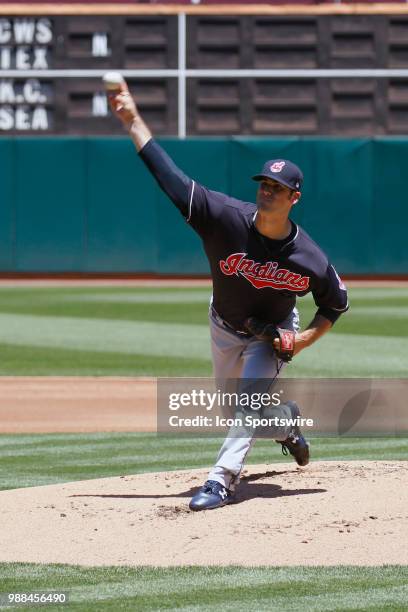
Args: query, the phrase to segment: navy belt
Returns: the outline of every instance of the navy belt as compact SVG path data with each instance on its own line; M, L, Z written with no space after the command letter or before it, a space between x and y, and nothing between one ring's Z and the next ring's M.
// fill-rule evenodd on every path
M216 311L212 305L211 307L211 311L212 315L216 320L218 323L237 334L246 337L252 337L252 334L246 331L240 330L238 330L231 325L223 319L219 315Z

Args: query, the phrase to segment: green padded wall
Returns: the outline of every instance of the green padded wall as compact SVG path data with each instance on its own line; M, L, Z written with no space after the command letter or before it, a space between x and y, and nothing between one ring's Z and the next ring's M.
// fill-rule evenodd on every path
M408 274L408 242L407 237L408 201L405 182L408 177L408 139L404 138L398 139L385 137L374 139L374 157L371 178L373 195L371 215L372 221L372 257L370 270L380 274L384 270L398 274Z
M66 138L19 138L15 143L14 169L16 186L14 196L15 232L15 271L48 271L53 272L83 269L85 233L84 212L87 198L86 185L86 141L82 139Z
M15 265L14 254L14 250L15 238L14 234L15 228L15 160L14 139L5 137L0 140L0 178L1 190L0 219L0 270L13 270Z
M156 231L157 223L157 204L158 192L154 180L148 175L131 142L122 138L114 138L107 140L100 137L87 140L87 196L85 204L86 226L86 249L84 255L84 269L89 272L97 271L112 272L132 272L136 271L155 272L158 265L158 247Z
M0 175L3 195L0 210L0 272L64 272L206 274L208 268L199 237L188 227L179 212L159 189L135 151L129 139L125 137L80 137L7 137L0 140ZM305 181L301 201L295 206L293 217L323 248L342 274L408 274L408 251L405 238L405 225L408 219L405 191L405 161L408 157L408 138L340 139L314 137L248 138L230 138L161 139L161 144L185 172L211 189L220 190L247 201L255 201L257 185L251 179L267 159L285 157L297 162L304 171Z

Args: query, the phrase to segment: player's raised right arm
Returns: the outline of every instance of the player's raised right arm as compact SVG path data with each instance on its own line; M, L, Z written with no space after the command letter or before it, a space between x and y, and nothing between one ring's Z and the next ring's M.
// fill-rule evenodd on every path
M122 123L129 134L140 156L163 190L180 210L185 217L189 217L189 208L193 186L193 181L182 172L168 155L153 138L150 130L144 121L131 94L125 81L119 73L109 73L103 78L107 90L109 103L113 113Z
M126 82L120 73L114 72L109 72L104 75L103 79L111 109L114 115L121 121L131 137L137 150L140 151L152 138L152 134L142 118L134 100L130 93Z

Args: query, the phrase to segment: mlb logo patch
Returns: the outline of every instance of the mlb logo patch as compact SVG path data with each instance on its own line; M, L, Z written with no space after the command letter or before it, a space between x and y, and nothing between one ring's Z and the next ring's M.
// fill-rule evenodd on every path
M271 172L276 173L281 172L281 171L285 165L285 162L283 161L279 161L281 162L274 162L270 167Z

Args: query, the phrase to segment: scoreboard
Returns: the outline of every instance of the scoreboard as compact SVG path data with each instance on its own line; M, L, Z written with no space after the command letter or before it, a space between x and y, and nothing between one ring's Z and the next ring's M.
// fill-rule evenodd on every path
M47 70L51 62L51 50L53 42L53 25L50 19L46 18L32 19L11 19L1 18L0 23L0 68L3 75L10 71L16 74L33 70ZM45 131L51 129L53 122L50 109L54 96L54 86L48 81L41 81L37 78L15 79L2 78L0 82L0 129L4 131L14 130L19 131Z
M111 117L101 79L102 74L108 69L120 69L126 74L131 88L136 90L140 107L154 130L162 134L177 134L177 80L168 69L177 68L177 16L64 16L45 16L0 16L0 129L3 133L86 134L122 133L120 124Z
M54 14L10 15L0 14L0 131L4 134L123 134L120 123L111 116L101 78L107 70L120 70L126 78L144 117L156 135L183 136L218 135L339 135L347 137L408 133L408 10L399 14L226 14L175 12L159 14L149 5L150 14L141 14L138 6L122 8L123 13L89 14Z

